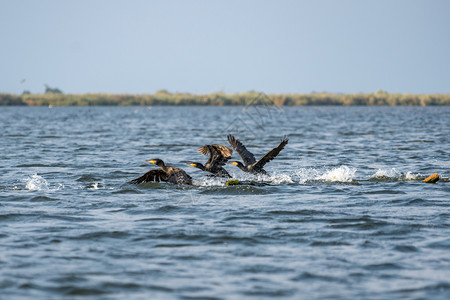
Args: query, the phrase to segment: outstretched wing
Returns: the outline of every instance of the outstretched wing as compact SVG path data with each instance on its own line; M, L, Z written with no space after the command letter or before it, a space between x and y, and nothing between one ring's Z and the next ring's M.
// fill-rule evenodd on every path
M271 150L267 153L260 159L256 162L253 168L255 170L261 170L264 166L267 163L272 160L283 150L285 146L288 142L288 139L285 135L282 140L280 144L276 147Z
M249 165L253 164L257 161L256 160L253 154L247 150L245 146L238 140L232 135L228 135L228 140L230 144L233 148L241 157L243 161L246 166Z
M208 162L214 167L212 168L220 167L224 166L229 159L230 159L232 154L232 150L226 146L214 144L210 147L212 154L209 161Z
M209 154L209 150L208 145L205 145L197 149L198 153L202 154L207 155Z
M233 153L232 149L229 148L225 146L216 144L214 144L210 146L216 151L220 153L220 155L224 157L225 158L231 158L232 153Z
M168 177L166 173L161 169L155 169L149 171L140 177L136 179L129 181L130 184L138 184L146 182L159 182L163 181L164 182L168 180Z
M216 144L211 144L213 145L205 145L199 148L198 147L198 152L205 155L212 154L212 152L217 152L222 156L230 158L232 154L232 150L229 148L225 146Z
M206 145L202 147L198 148L198 152L202 154L207 155L209 154L209 158L206 164L212 166L216 167L225 165L226 162L231 158L232 150L229 148L225 146L216 144L211 144L213 145Z

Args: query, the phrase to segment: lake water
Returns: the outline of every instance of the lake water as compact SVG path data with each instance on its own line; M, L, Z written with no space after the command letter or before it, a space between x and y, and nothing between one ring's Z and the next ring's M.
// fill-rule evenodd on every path
M237 107L0 107L0 266L1 299L262 299L450 299L450 107L283 107L250 106ZM257 185L225 186L225 179L209 178L201 171L184 164L188 161L206 162L206 157L197 153L196 148L211 143L227 145L226 135L232 132L258 158L279 143L284 134L289 136L289 143L279 156L266 166L269 176L258 178L244 173L231 164L225 167L237 180L255 180ZM194 187L164 183L126 184L131 180L156 167L143 160L160 157L168 164L183 168L194 178ZM436 172L442 177L436 184L427 184L420 181Z

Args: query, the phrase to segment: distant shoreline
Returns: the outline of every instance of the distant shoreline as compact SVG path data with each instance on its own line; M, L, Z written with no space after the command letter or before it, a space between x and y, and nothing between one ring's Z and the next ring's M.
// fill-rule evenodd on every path
M258 92L248 92L236 94L215 93L207 94L170 93L166 91L159 91L154 94L67 94L60 93L30 94L17 95L0 93L0 106L116 106L188 105L228 106L239 105L264 105L287 106L329 105L348 106L423 106L450 105L450 94L391 94L383 91L379 91L375 93L347 94L318 93L304 94L266 94Z

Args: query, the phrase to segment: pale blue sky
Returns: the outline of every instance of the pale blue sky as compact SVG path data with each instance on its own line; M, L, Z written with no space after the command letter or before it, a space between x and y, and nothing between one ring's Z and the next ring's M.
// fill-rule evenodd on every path
M173 92L206 93L221 91L231 93L253 90L271 93L341 92L345 93L374 92L380 89L395 93L450 93L450 0L388 0L240 1L124 1L96 0L90 1L0 0L0 92L17 93L28 90L34 93L43 93L45 83L66 93L153 93L161 88Z

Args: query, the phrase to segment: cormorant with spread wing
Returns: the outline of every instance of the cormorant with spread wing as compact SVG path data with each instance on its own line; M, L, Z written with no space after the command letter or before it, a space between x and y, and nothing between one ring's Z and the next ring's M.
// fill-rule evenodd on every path
M129 183L134 184L138 184L146 182L168 182L176 184L186 184L191 185L193 184L192 179L185 171L179 168L174 167L165 165L164 161L158 159L145 160L160 167L159 169L150 170L139 178L130 181Z
M209 158L205 165L196 162L188 163L187 164L193 167L199 168L204 171L207 171L213 174L212 176L218 177L222 177L231 178L230 174L226 171L223 167L230 158L233 151L229 148L222 145L213 144L211 145L206 145L202 147L198 148L198 152L205 155L209 154Z
M268 152L262 157L257 161L252 153L246 149L246 147L238 140L231 134L227 136L230 144L236 152L238 152L242 159L243 163L236 161L232 161L228 162L236 166L243 171L253 174L267 174L267 172L263 169L264 165L275 158L285 146L288 142L288 139L285 135L279 145Z

